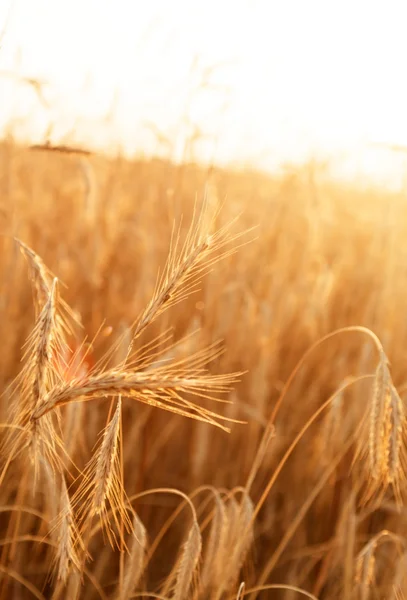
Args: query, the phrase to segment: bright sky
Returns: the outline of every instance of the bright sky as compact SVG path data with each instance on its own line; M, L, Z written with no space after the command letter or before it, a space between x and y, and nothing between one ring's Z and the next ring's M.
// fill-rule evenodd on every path
M39 142L48 132L55 143L64 141L168 155L179 158L184 155L220 161L244 161L271 168L288 161L301 161L311 157L334 157L339 170L349 175L368 175L381 182L391 180L399 186L403 172L407 172L407 155L371 145L376 142L407 146L407 85L405 80L407 0L48 0L0 0L0 28L9 19L0 47L0 128L12 121L15 133ZM32 87L13 81L10 72L45 81L43 92L50 107L42 106ZM201 130L206 136L185 151L185 138ZM105 120L110 109L112 119Z

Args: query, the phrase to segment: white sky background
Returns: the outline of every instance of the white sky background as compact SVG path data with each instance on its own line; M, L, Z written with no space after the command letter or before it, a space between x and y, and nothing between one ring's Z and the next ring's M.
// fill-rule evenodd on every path
M299 162L311 157L334 157L339 171L348 176L368 176L376 181L400 185L407 162L407 155L372 146L373 141L407 146L407 86L406 75L407 47L407 0L0 0L0 31L9 16L0 51L0 129L13 121L13 131L36 142L43 141L47 131L52 141L122 149L182 157L185 137L199 129L209 136L195 145L188 156L223 162L247 162L271 169L285 162ZM33 89L8 77L9 72L46 81L43 89L50 108L42 107ZM157 141L151 123L170 144ZM209 85L202 89L205 72L209 72ZM108 123L105 118L110 106L112 117Z

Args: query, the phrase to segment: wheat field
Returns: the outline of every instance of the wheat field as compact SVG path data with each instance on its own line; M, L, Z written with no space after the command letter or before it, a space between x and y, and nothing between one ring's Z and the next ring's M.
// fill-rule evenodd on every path
M347 186L331 181L312 163L275 178L248 171L209 170L157 160L130 161L18 146L9 139L0 143L0 412L1 441L0 492L0 598L107 599L151 598L204 600L281 599L401 599L407 596L406 432L407 352L406 286L407 276L407 199L399 194Z

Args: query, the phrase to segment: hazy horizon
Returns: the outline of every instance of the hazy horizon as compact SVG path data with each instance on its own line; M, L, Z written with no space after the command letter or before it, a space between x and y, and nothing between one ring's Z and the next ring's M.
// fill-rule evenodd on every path
M179 160L183 158L222 164L247 164L265 170L278 169L282 164L329 159L337 174L401 187L406 169L406 156L388 150L387 145L407 146L407 126L403 120L407 94L401 75L407 41L402 33L407 8L401 0L374 5L364 0L325 3L321 0L268 1L214 2L153 1L148 4L108 0L102 4L92 0L64 2L60 0L0 0L0 30L6 24L0 51L0 126L3 132L11 125L17 138L39 143L48 136L55 144L68 141L97 149L121 150L129 154L142 152ZM42 100L32 85L17 79L32 78L41 82ZM195 137L197 141L188 147L187 141Z

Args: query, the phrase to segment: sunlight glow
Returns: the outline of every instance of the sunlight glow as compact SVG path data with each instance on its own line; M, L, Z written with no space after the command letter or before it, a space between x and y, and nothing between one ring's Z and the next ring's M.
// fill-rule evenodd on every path
M242 0L170 1L107 0L0 0L0 32L11 7L10 16L0 48L0 128L10 127L20 137L39 142L47 135L53 140L69 139L91 147L159 154L179 159L202 159L206 161L250 163L265 168L274 168L285 162L303 161L312 156L337 160L338 172L400 183L405 169L404 155L372 143L407 145L407 87L404 80L404 63L407 52L406 20L407 6L404 0L377 2L369 0ZM41 102L32 84L13 79L11 73L45 82L41 88L45 101ZM196 143L185 149L185 140L195 136Z

